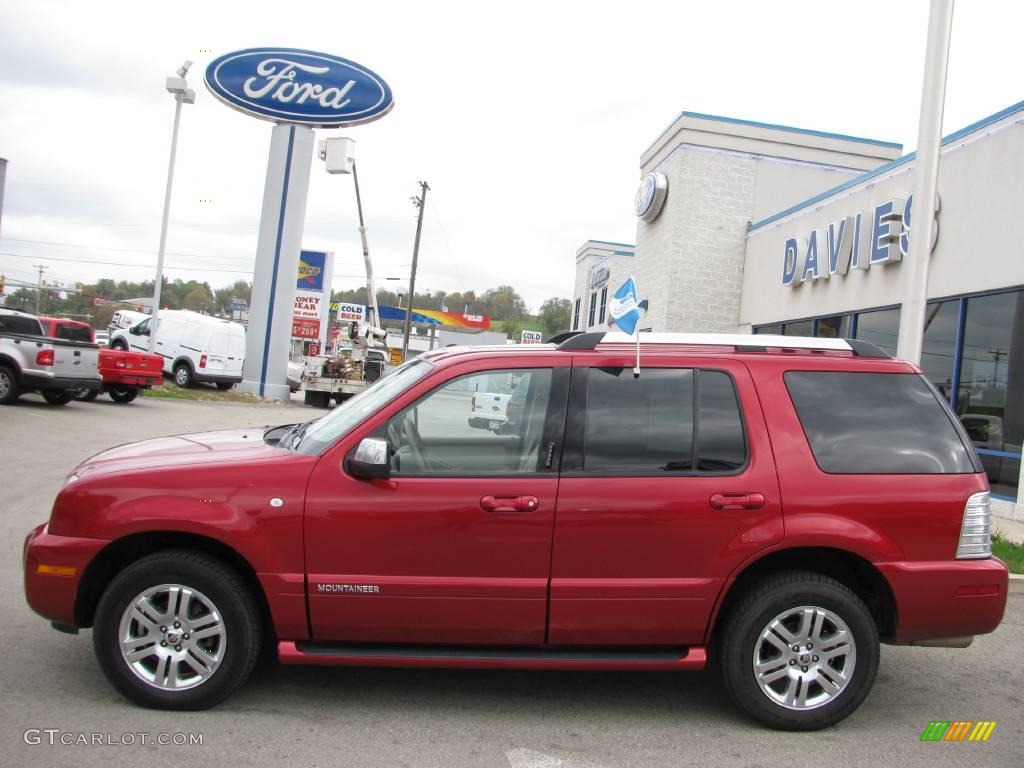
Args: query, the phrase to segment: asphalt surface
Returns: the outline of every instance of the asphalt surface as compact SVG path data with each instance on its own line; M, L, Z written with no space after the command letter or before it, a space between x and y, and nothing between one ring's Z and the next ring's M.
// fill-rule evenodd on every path
M761 766L779 768L838 766L1024 766L1024 595L1012 595L1005 620L995 634L981 637L967 650L883 647L881 668L873 691L859 711L835 728L812 734L777 733L746 720L730 703L713 674L507 672L294 668L266 662L243 689L211 712L167 713L139 709L125 702L108 686L93 658L89 631L73 636L57 633L27 607L22 593L21 546L26 531L45 518L62 479L77 462L103 448L140 438L225 427L295 422L322 412L300 406L170 401L144 398L123 407L106 399L54 408L33 395L0 410L0 525L3 531L0 586L0 766L72 765L77 766L163 765L170 766L483 766L525 768L640 766ZM919 739L929 720L998 720L988 743L921 743ZM161 734L202 734L202 745L141 745ZM82 744L80 735L128 744Z

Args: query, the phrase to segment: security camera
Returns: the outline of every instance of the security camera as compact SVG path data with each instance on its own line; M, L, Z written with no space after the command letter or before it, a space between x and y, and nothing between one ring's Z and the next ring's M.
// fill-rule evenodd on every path
M188 71L194 62L186 60L183 64L177 71L178 76L182 78L186 77Z

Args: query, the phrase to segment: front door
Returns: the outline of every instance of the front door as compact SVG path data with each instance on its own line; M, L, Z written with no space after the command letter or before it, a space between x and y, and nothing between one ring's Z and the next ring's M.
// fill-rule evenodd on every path
M779 489L771 450L750 373L742 363L720 358L689 360L684 364L649 354L638 379L632 375L633 359L626 354L587 355L585 367L578 357L573 373L553 552L549 640L552 645L607 645L634 646L702 644L712 607L728 576L747 557L781 539L783 530Z
M346 454L363 437L371 435L388 439L392 476L386 480L358 480L347 474L330 451L314 470L307 493L306 540L309 607L314 639L346 642L539 645L544 642L551 547L557 486L557 452L561 442L568 371L564 364L454 373L444 382L404 408L399 406L345 443ZM499 419L482 423L474 417L474 396L503 395L507 406Z

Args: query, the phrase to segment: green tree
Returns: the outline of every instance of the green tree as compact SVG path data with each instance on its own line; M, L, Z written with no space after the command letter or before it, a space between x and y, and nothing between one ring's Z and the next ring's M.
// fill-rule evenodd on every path
M550 335L560 331L569 329L571 310L571 303L570 299L552 297L546 300L540 305L538 318Z

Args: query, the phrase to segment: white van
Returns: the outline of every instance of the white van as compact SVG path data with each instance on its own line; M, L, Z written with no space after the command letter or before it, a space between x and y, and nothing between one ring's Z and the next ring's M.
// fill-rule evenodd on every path
M245 328L238 323L185 310L165 310L160 312L155 347L155 352L163 357L164 372L172 374L179 387L187 387L193 382L210 382L225 390L241 381L245 347ZM111 335L110 346L148 353L151 319L147 318L127 329L118 330Z
M107 328L108 332L112 333L120 329L126 329L146 319L149 315L142 312L129 310L119 310L113 314Z

